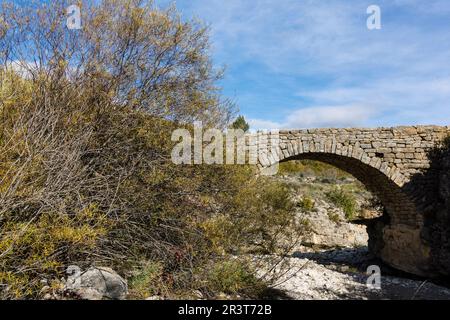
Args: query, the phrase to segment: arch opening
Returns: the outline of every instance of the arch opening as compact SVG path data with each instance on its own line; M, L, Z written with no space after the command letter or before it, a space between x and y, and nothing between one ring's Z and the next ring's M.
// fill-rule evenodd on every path
M310 259L326 265L330 265L337 270L352 268L358 272L365 272L365 268L372 263L379 260L371 253L370 244L369 224L385 218L383 207L379 205L378 198L371 192L354 176L330 163L309 159L290 159L281 163L279 173L275 178L288 185L292 198L297 205L296 216L301 220L307 222L307 228L294 252L294 257Z
M329 153L303 153L283 159L280 163L296 160L312 160L326 163L352 175L359 181L372 193L378 198L385 209L387 217L391 223L407 225L414 227L418 225L417 216L417 212L415 204L411 198L393 181L380 171L373 167L364 163L358 159Z

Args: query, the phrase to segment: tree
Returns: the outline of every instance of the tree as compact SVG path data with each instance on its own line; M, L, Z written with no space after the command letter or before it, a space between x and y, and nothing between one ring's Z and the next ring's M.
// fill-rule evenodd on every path
M235 106L222 97L217 82L223 71L213 68L208 50L208 30L198 21L182 21L174 6L162 11L146 0L120 0L86 1L81 10L82 30L66 29L66 9L72 1L51 0L19 5L5 2L0 5L0 285L0 299L40 297L44 285L41 280L48 279L54 291L63 283L56 280L66 276L66 266L74 264L84 269L91 265L107 265L120 272L128 273L148 260L157 266L143 286L149 290L142 297L158 292L206 288L205 269L228 258L214 249L213 242L227 244L226 253L247 249L261 233L275 235L268 240L287 240L281 233L287 226L284 208L273 216L269 204L260 204L261 195L240 193L264 188L248 166L176 166L170 160L172 131L181 126L191 130L191 122L199 120L206 126L226 128ZM231 228L221 237L215 236L227 226ZM248 131L248 126L242 117L241 127ZM213 223L218 216L224 216L220 223Z
M81 8L82 30L69 30L66 25L68 1L51 0L18 5L13 2L2 2L0 8L0 283L9 287L0 286L0 297L14 298L36 296L40 290L40 278L57 279L63 276L67 265L71 263L84 267L95 260L100 264L104 262L117 269L149 257L162 262L170 271L194 262L189 248L208 241L186 215L187 209L198 217L205 213L205 207L195 208L184 199L185 195L199 195L199 184L206 183L199 168L178 168L170 162L171 133L174 129L198 120L209 126L226 127L234 106L223 98L216 81L222 77L222 70L214 69L208 52L209 42L207 28L197 21L182 21L174 6L161 11L151 1L137 0L86 1ZM195 256L200 262L202 254L208 255L208 250L195 249L203 253ZM219 176L222 184L225 177L216 171L210 176ZM205 193L217 188L201 186Z
M86 1L80 6L82 29L72 31L66 27L68 0L51 0L33 5L23 6L5 2L0 8L0 65L5 70L19 70L34 82L61 83L69 81L79 94L78 99L96 96L96 100L88 101L92 108L99 104L98 93L102 93L102 102L108 100L121 108L143 109L150 114L181 123L201 121L206 125L224 128L233 113L233 103L221 97L221 88L217 86L217 80L221 79L224 70L213 68L209 52L208 28L196 20L183 21L173 5L165 10L157 8L153 1L139 0Z
M232 123L231 128L234 129L241 129L245 132L247 132L248 131L250 127L248 123L246 122L245 118L241 115L239 116L238 116L236 120Z

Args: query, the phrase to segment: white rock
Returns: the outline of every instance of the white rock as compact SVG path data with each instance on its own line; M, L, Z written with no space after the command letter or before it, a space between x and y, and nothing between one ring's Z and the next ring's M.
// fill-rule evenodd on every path
M68 278L63 290L67 293L73 294L84 300L100 300L106 298L106 299L121 300L126 298L128 289L126 281L111 268L103 267L91 267L86 271Z

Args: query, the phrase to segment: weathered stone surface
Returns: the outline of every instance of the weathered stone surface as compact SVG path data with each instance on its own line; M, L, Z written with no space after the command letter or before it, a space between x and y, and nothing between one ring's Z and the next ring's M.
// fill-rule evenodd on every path
M291 257L286 259L286 264L289 268L286 272L280 267L276 270L283 274L281 278L276 281L275 287L294 299L305 300L340 300L344 299L357 300L412 300L450 300L450 289L426 281L407 279L385 274L382 269L382 280L380 289L367 287L368 277L365 272L354 272L355 266L371 264L371 256L363 249L354 249L314 252L296 253ZM270 265L260 271L262 277L272 265ZM350 263L352 269L345 265Z
M121 300L126 298L128 288L127 283L123 278L110 268L104 267L91 267L85 272L71 276L66 282L64 289L66 293L73 295L85 300L100 300L106 298L106 299Z
M450 196L449 158L446 169L433 158L434 151L443 138L450 135L450 126L413 126L406 127L363 129L314 129L279 132L280 145L287 145L283 152L283 161L307 159L317 160L331 164L353 175L381 200L385 208L388 220L378 223L378 232L371 232L378 235L371 240L377 254L386 262L402 270L420 275L450 276ZM259 158L261 168L267 167L267 161ZM300 143L300 147L293 148L294 141Z
M301 219L307 219L309 232L303 237L302 242L305 245L324 248L349 247L353 247L366 246L368 241L366 227L363 225L348 223L342 210L322 200L315 201L315 210L311 212L299 212L298 215ZM335 217L336 221L330 220L330 213Z

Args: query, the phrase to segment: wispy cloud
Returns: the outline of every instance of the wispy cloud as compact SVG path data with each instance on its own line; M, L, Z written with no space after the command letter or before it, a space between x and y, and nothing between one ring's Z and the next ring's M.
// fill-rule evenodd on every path
M425 123L450 124L450 2L446 0L363 0L359 1L339 0L322 1L316 0L251 1L239 0L199 0L183 1L179 0L178 5L186 17L197 16L211 24L215 62L228 65L228 75L223 84L226 93L236 99L244 115L252 119L253 126L267 124L317 126L368 125L372 126ZM372 4L380 5L382 14L382 30L369 31L366 27L366 8ZM320 117L294 121L312 110L326 111ZM350 117L354 112L359 116Z
M285 126L288 128L302 128L325 127L333 127L331 126L346 127L357 126L366 122L371 116L375 114L374 111L367 107L363 106L325 106L321 107L313 107L300 109L295 111L287 117L287 123Z
M251 129L256 130L264 130L279 129L283 128L283 124L281 123L266 120L258 119L248 119L248 123L250 124Z
M369 117L376 115L376 112L370 108L363 106L321 106L317 107L313 107L298 109L289 114L282 122L274 122L257 119L250 119L250 124L253 129L293 129L314 128L337 127L351 127L360 126L368 121Z

